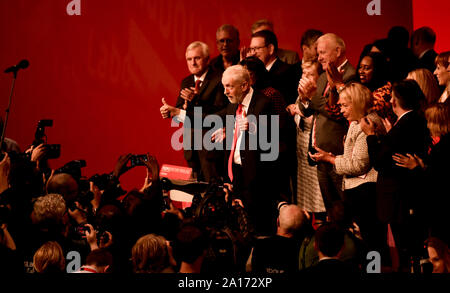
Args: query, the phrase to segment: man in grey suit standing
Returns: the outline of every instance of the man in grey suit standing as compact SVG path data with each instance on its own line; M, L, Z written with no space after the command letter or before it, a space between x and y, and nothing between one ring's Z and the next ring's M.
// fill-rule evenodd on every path
M303 114L307 117L314 115L313 126L310 139L310 151L315 153L315 146L335 155L343 154L343 141L348 129L348 123L341 113L337 101L339 96L339 92L344 88L346 83L356 79L356 73L355 69L349 62L346 57L346 49L344 41L339 36L329 33L320 37L317 41L318 60L321 64L325 72L321 74L317 82L317 90L315 95L311 95L316 89L313 82L308 80L301 80L298 89L300 99L299 108ZM324 162L317 162L318 166L317 170L319 183L324 202L327 209L331 207L333 202L339 200L343 200L342 181L342 176L337 175L331 164Z

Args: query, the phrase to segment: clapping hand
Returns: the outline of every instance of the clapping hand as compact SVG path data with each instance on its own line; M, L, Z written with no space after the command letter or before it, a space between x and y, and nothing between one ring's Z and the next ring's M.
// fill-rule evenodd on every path
M373 121L370 118L364 117L360 119L360 127L363 132L367 135L375 135L375 125Z
M422 168L425 168L425 166L422 159L415 154L414 155L408 154L405 156L401 154L397 153L391 157L393 158L393 159L396 163L396 165L405 168L412 170L419 166Z
M317 85L316 84L313 80L306 78L302 78L299 82L298 89L298 93L300 98L302 102L306 102L310 100L314 93L317 89Z
M328 63L327 70L326 70L328 82L331 88L335 89L338 84L343 84L343 72L340 72L336 66L336 65L332 63Z

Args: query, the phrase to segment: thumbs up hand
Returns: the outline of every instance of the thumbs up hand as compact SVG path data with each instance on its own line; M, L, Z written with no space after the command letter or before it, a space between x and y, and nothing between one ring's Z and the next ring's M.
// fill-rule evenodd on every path
M162 98L162 104L163 104L160 108L160 112L162 116L163 119L173 117L179 114L181 110L166 103L165 98Z
M239 128L242 131L247 131L249 128L249 123L246 115L244 111L242 112L242 116L238 116L236 117Z

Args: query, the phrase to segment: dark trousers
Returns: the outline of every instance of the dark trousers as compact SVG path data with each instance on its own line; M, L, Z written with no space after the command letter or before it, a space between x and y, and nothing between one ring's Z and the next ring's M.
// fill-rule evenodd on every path
M336 173L332 165L328 163L323 162L319 162L317 166L317 172L319 184L323 199L325 207L328 211L330 209L335 201L344 200L344 194L342 190L342 182L343 176L336 174Z
M381 223L378 220L376 213L376 182L368 182L370 183L365 183L351 189L345 189L344 194L344 201L349 210L349 212L353 219L360 228L361 235L369 250L380 250L383 243L379 240L383 238L383 231Z
M223 155L220 157L218 157L219 153L215 152L214 154L208 151L204 150L193 150L192 153L192 158L187 161L189 167L193 169L198 180L203 181L210 182L214 178L218 178L223 173L222 168L218 168L223 164Z
M248 214L250 223L254 228L257 235L263 235L265 236L274 234L276 231L276 219L277 215L276 200L278 198L273 195L273 187L275 182L268 182L264 180L258 180L257 176L254 180L249 180L245 177L246 175L243 171L242 166L233 163L233 191L234 197L241 199Z

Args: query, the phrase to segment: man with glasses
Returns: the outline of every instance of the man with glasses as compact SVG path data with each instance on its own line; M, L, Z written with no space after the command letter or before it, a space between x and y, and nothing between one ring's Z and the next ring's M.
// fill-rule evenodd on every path
M285 107L290 104L294 104L297 97L297 84L301 76L293 71L294 67L287 64L279 59L277 54L278 50L278 43L276 35L272 31L266 30L256 32L252 36L249 51L249 55L258 57L264 64L269 74L270 82L271 86L279 91L283 96L286 103ZM296 190L296 173L297 169L296 160L296 127L294 121L290 121L285 125L284 130L287 134L286 149L280 151L279 165L280 169L281 191L288 199L293 199L294 190Z
M229 24L224 24L217 29L216 36L216 40L217 48L220 54L216 57L211 60L211 66L215 71L222 72L227 68L231 66L239 63L240 59L240 53L239 48L240 42L238 29L233 26Z

